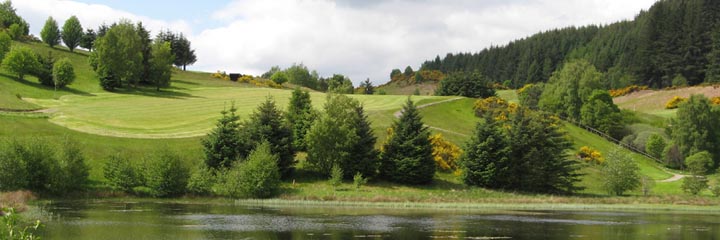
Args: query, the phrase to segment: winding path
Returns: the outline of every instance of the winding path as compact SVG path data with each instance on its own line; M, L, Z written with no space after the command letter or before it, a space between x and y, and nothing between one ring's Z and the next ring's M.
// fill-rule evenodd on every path
M678 181L682 179L688 175L684 175L668 172L669 173L673 174L673 176L667 179L662 180L658 180L658 182L673 182Z
M420 105L415 108L420 109L435 105L454 101L459 100L464 98L460 97L456 97L458 98L454 98L440 101L426 104ZM425 124L425 126L431 129L453 134L467 137L469 135L449 130L437 127L432 126ZM402 109L394 113L395 118L399 118L402 114Z

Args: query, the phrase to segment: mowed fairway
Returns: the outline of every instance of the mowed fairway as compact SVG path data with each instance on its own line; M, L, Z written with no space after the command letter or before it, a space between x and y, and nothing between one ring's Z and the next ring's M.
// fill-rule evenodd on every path
M34 103L47 108L52 112L51 122L77 131L108 136L139 138L180 138L204 135L213 127L222 110L229 108L233 102L237 108L241 119L245 119L268 97L272 97L282 110L286 109L292 91L287 90L260 88L210 87L204 88L185 89L167 94L152 95L138 94L97 93L93 96L67 95L56 100L40 99L29 99ZM350 95L364 104L366 110L373 120L374 112L390 112L401 108L408 96ZM412 100L420 104L444 100L450 97L422 96L413 96ZM326 97L325 93L310 93L315 108L321 109Z

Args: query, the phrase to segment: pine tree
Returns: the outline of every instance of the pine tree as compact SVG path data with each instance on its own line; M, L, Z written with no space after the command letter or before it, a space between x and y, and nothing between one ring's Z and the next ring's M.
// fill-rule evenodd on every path
M383 147L384 151L381 156L381 163L380 172L382 177L395 182L413 184L424 184L432 182L436 169L432 154L432 146L429 139L430 134L428 130L424 125L417 109L412 100L408 98L407 102L404 106L399 120L394 122L392 128L393 133Z
M260 105L254 113L250 115L249 119L243 123L240 132L240 140L241 142L240 153L242 157L247 157L253 149L264 140L270 144L271 152L278 155L278 160L277 164L283 178L289 177L292 172L295 161L294 159L295 151L292 145L293 141L292 131L289 125L284 119L282 112L278 110L274 100L269 96L265 102Z
M59 29L58 24L52 17L48 17L42 30L41 31L41 37L44 43L48 44L48 46L53 47L59 44L60 42L61 34Z
M355 116L353 125L358 138L357 141L350 150L351 161L345 164L344 170L346 179L351 179L355 174L359 173L366 178L375 176L378 168L378 160L379 152L375 149L375 145L377 138L375 137L370 123L362 105L357 105L355 108Z
M205 154L205 162L208 167L218 169L222 167L227 168L231 166L240 157L239 148L241 144L239 136L239 118L236 114L237 109L233 103L229 110L225 110L221 111L222 116L218 121L215 128L202 140L203 149Z
M305 136L316 119L316 114L313 110L309 92L301 90L297 87L292 94L288 108L286 117L289 123L293 133L293 146L296 150L303 151L307 149L305 141Z

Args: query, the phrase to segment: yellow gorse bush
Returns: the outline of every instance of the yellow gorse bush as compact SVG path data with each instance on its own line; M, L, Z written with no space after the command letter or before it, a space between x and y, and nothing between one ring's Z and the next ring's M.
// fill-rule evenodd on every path
M679 104L687 100L687 98L679 97L680 96L676 96L666 103L665 108L668 109L674 109L678 108Z
M577 155L578 157L588 163L600 164L605 161L602 155L598 150L591 148L587 146L582 146L578 152Z
M437 168L442 171L457 171L458 169L457 161L462 153L462 151L459 147L452 143L444 139L441 134L430 135L430 139L433 149L432 154L436 164Z
M648 86L644 86L633 85L618 89L613 89L609 91L609 94L613 97L617 97L622 96L635 92L648 89Z

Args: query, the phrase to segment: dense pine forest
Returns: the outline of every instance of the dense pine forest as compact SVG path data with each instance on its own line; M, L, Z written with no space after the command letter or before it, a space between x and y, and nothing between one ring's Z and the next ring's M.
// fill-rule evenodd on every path
M511 42L503 46L492 46L475 53L449 53L443 58L437 57L422 64L421 70L439 70L445 73L478 71L491 81L516 88L528 83L544 82L548 80L551 74L569 60L581 58L586 59L598 69L605 73L605 84L607 88L617 88L633 84L644 85L656 88L662 88L676 85L710 83L720 82L720 1L710 0L660 0L648 10L640 12L633 21L622 21L608 25L598 26L571 27L543 32L529 37Z

